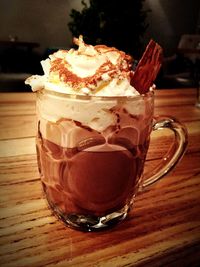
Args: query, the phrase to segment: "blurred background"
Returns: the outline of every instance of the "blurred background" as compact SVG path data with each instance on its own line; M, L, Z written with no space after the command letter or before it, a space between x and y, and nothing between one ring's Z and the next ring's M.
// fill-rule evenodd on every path
M141 57L145 47L151 38L158 42L164 48L164 60L163 65L156 82L158 88L172 88L195 87L199 81L200 37L200 0L122 0L124 1L106 0L41 0L0 0L0 91L30 91L30 88L24 84L24 80L32 74L43 74L40 61L46 58L49 54L59 49L69 49L73 46L72 37L82 34L85 41L91 44L97 44L102 43L116 47L130 54L137 60Z

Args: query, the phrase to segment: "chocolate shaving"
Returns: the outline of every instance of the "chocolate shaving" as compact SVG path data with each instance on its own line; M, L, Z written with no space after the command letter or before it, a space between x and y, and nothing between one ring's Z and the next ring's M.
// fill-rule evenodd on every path
M149 43L147 46L145 51L136 68L135 72L131 72L131 85L141 94L143 94L149 91L149 89L153 84L160 69L162 61L163 53L162 47L152 40L151 39Z

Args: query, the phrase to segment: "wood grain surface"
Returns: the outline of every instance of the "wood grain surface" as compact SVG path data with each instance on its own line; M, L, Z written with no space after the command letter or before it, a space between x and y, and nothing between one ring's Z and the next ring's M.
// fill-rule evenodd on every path
M136 266L161 267L166 266L173 267L200 266L200 109L195 107L196 93L195 89L156 90L156 101L155 114L174 116L186 125L189 135L189 142L187 151L182 160L174 170L160 181L137 196L133 209L127 219L122 223L110 230L94 233L84 233L70 229L52 215L44 198L37 167L35 144L36 121L35 116L35 95L31 93L0 93L0 100L0 267L35 267L46 266L50 267L67 266ZM164 136L157 133L153 135L146 163L146 172L150 171L159 161L167 149L172 137L167 131Z

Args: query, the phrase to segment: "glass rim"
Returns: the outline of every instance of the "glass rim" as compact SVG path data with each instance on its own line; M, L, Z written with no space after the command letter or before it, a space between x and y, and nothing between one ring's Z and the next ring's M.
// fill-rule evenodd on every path
M103 100L108 101L115 100L124 101L136 100L146 98L150 98L154 96L154 90L151 90L145 93L140 95L124 96L109 96L91 95L73 94L59 92L46 89L43 89L36 92L37 95L44 94L46 93L53 96L56 96L69 99L86 100Z

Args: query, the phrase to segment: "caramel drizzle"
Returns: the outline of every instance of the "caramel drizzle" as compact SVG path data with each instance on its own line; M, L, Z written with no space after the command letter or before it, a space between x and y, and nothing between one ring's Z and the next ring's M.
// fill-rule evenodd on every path
M124 77L128 77L130 76L130 72L132 59L130 56L125 54L124 52L120 51L113 47L109 48L106 46L102 45L98 45L94 47L98 53L102 53L102 51L102 49L106 49L103 52L104 53L107 53L112 51L116 51L119 55L116 65L112 64L113 63L109 60L100 66L93 75L86 77L80 77L78 76L69 69L70 68L70 64L64 59L63 58L59 58L52 60L51 64L50 73L54 73L58 74L60 80L78 90L82 87L87 87L91 89L94 89L98 82L99 81L103 80L102 77L103 74L107 74L112 78L116 76L120 78Z

